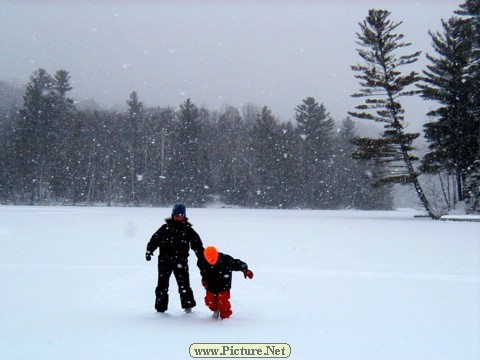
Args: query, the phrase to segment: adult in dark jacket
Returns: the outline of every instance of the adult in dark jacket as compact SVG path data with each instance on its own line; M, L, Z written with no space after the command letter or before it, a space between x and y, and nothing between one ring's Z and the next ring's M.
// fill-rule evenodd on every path
M190 247L194 251L198 258L203 256L203 245L199 235L193 229L186 216L186 207L182 204L176 204L173 208L172 213L170 218L165 219L165 224L160 227L153 235L147 245L146 252L146 260L150 261L155 250L159 248L158 265L158 282L155 292L156 295L155 308L158 312L165 312L168 307L168 300L169 280L172 272L176 279L181 302L181 307L187 312L191 312L191 309L197 305L190 285L188 259Z
M232 313L230 301L230 292L232 284L232 271L242 271L245 278L253 278L253 272L248 269L248 265L240 259L236 259L229 255L220 252L213 246L208 246L204 251L204 257L198 257L198 264L202 278L202 284L206 290L205 303L214 313L213 317L224 319L229 317Z

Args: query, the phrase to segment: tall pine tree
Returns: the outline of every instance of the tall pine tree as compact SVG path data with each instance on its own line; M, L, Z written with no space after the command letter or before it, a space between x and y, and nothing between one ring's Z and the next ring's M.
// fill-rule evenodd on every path
M200 206L206 202L210 186L210 172L205 144L202 140L202 136L203 126L199 119L199 111L196 105L188 98L180 107L178 115L178 122L175 137L174 149L167 168L166 179L171 203L180 201L193 206Z
M51 174L49 182L52 194L56 201L67 201L73 197L70 186L72 182L72 172L76 166L75 159L70 151L72 147L72 128L74 125L74 118L75 110L74 101L67 96L67 93L73 89L70 83L70 76L68 72L64 70L58 70L54 75L52 79L52 115L51 122L53 123L54 133L52 136L52 151Z
M470 63L472 58L473 40L473 30L468 20L453 17L446 21L442 21L443 33L430 33L432 40L433 47L439 57L426 54L431 63L424 72L424 84L417 85L422 89L422 97L438 102L441 106L427 113L434 120L424 125L426 138L429 143L429 152L423 157L423 170L432 173L445 172L455 175L457 187L457 199L461 201L466 197L464 188L468 172L474 162L478 148L478 123L475 122L472 110L474 107L472 93L474 89Z
M276 119L269 108L265 106L260 113L257 114L250 136L251 141L249 147L252 153L252 157L256 171L251 188L252 199L255 206L264 207L277 207L280 201L278 195L280 187L278 174L279 172L279 163L278 159L279 153L278 144L279 130L278 123Z
M58 98L55 94L53 78L43 69L39 69L30 76L30 81L26 87L23 106L20 110L20 119L15 130L15 145L19 169L18 176L19 192L28 198L31 203L46 200L50 193L50 179L52 175L52 160L56 155L55 149L57 137L56 130L56 107Z
M333 137L335 125L334 120L330 117L323 104L319 104L313 97L307 97L295 110L295 119L298 124L297 130L301 139L301 167L299 171L300 176L298 177L299 185L304 196L304 206L316 208L331 208L335 204L334 181L332 174Z
M129 170L129 177L130 197L129 201L137 205L145 199L143 182L143 178L145 169L145 155L144 151L145 147L145 140L143 135L144 121L144 110L143 103L139 100L138 95L134 90L130 95L130 99L127 100L128 110L128 114L126 128L126 134L125 143L129 161L127 166Z
M404 110L400 101L401 97L410 96L417 92L407 89L419 80L418 74L413 71L403 76L399 68L416 62L421 52L416 52L405 55L397 56L395 52L411 45L402 41L404 35L395 33L396 29L403 23L395 23L388 19L391 13L385 10L371 9L365 20L360 23L361 32L357 33L358 43L361 47L358 52L366 64L352 66L352 70L360 73L354 76L360 80L361 89L351 96L361 98L366 98L364 102L356 107L357 111L348 113L353 117L383 123L384 127L382 138L357 138L354 143L359 147L354 157L368 161L373 161L386 170L378 176L377 186L386 186L394 184L412 184L419 198L430 217L434 218L438 217L432 210L418 179L418 174L414 167L413 163L416 159L411 153L413 149L412 142L420 135L416 133L407 133L404 121Z

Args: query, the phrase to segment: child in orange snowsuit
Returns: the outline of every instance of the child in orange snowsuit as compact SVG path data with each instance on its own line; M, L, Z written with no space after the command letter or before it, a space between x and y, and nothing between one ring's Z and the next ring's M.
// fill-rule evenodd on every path
M218 252L216 248L212 246L207 246L204 251L204 257L198 257L198 264L202 278L202 285L206 288L205 304L214 312L213 317L224 319L229 318L232 313L230 301L230 292L232 280L232 271L242 271L245 278L253 278L253 272L249 270L247 264L239 259L235 259L229 255Z

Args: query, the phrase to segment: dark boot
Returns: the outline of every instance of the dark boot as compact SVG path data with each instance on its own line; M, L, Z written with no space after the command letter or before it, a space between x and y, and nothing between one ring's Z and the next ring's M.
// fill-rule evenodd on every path
M169 292L156 290L155 310L156 308L157 312L159 312L163 313L164 312L168 309L168 293Z
M179 288L179 292L181 303L182 310L183 309L190 309L196 306L196 301L195 301L192 289L190 287L186 288L185 287L181 287Z

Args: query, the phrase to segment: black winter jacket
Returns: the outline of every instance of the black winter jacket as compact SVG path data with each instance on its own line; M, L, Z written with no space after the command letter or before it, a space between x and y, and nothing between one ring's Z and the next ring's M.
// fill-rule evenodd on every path
M206 284L206 289L213 293L217 293L231 289L232 277L232 271L244 271L248 269L247 264L239 259L235 259L229 255L219 252L219 256L216 265L210 265L203 256L198 258L197 264L199 268L203 280Z
M158 247L159 251L159 261L175 264L187 262L190 248L195 252L197 258L203 257L203 245L199 235L195 231L186 217L184 221L177 221L169 218L152 236L147 245L147 251L152 252L153 253Z

